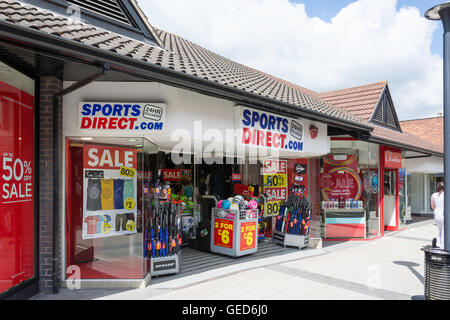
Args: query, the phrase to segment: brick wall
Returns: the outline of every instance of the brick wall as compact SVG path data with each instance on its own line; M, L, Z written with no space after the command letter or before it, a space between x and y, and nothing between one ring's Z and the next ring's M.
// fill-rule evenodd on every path
M53 270L53 210L55 193L53 182L54 156L53 151L54 135L54 95L62 90L62 82L54 77L42 77L40 85L40 93L39 132L39 154L39 190L40 194L39 251L40 279L40 291L44 293L51 293L53 286L53 278L54 274L60 275L60 270ZM60 248L57 247L58 254L56 258L60 259ZM61 126L61 120L59 120L59 126Z

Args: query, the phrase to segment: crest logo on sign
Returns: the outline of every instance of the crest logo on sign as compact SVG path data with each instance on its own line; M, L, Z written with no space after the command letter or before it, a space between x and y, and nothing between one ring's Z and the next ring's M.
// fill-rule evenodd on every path
M311 137L313 140L317 138L319 133L319 129L315 126L312 125L310 128L310 133Z

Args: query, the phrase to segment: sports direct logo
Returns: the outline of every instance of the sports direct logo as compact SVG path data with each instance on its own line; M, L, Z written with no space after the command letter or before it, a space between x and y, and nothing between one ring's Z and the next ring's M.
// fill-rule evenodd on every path
M238 128L242 128L242 137L241 141L243 145L280 149L299 152L303 152L304 148L304 125L295 120L290 118L247 108L237 108Z
M165 130L166 105L162 104L138 103L87 103L80 104L80 129L89 130L105 130L134 131L140 130L145 131L161 131Z

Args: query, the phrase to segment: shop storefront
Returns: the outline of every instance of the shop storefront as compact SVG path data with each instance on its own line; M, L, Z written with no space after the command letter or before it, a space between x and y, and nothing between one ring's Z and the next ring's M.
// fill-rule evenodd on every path
M1 141L0 256L5 263L0 268L0 297L11 297L29 287L55 293L61 286L79 288L144 287L155 276L173 274L183 269L181 257L194 261L193 251L207 253L198 263L205 264L214 255L232 256L257 255L260 247L270 245L272 253L286 245L303 248L309 245L308 240L367 240L382 236L386 230L399 230L406 174L401 169L403 145L387 142L372 132L374 124L321 99L321 95L228 60L175 35L151 28L134 1L110 1L127 12L116 11L135 21L125 26L93 11L91 6L79 8L84 23L74 24L64 1L24 1L29 4L0 0L8 19L0 18L0 60L8 61L8 65L0 64L0 123ZM32 72L27 76L17 71L17 66L27 66ZM440 150L432 150L439 157Z
M431 196L436 190L437 184L443 181L444 177L444 173L443 159L436 157L418 157L411 156L411 158L406 160L407 188L407 212L411 215L433 215L433 212L431 208Z
M309 183L309 178L321 157L331 151L327 127L324 123L267 112L156 83L127 83L125 92L122 84L105 82L92 84L66 97L63 106L63 131L65 143L64 205L65 209L65 256L63 270L68 270L64 278L70 283L77 275L85 287L98 286L105 280L127 280L126 286L144 286L153 275L162 275L180 271L180 257L185 247L205 252L213 252L235 256L256 253L258 242L273 235L277 218L289 196L308 198L317 184ZM215 215L222 203L240 195L246 203L252 202L254 213L251 219L234 223L235 217ZM320 237L318 216L307 221L305 208L304 226L297 218L297 233L307 233L309 237ZM155 202L176 204L179 213L165 221ZM236 235L231 232L243 228L244 232ZM166 267L159 267L153 261L161 261ZM209 108L207 115L202 111Z

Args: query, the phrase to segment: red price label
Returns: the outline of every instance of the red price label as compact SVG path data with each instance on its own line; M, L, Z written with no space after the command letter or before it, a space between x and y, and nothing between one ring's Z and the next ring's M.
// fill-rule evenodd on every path
M232 221L224 220L220 219L216 219L215 221L214 230L214 245L227 248L233 248L233 240L234 222Z

